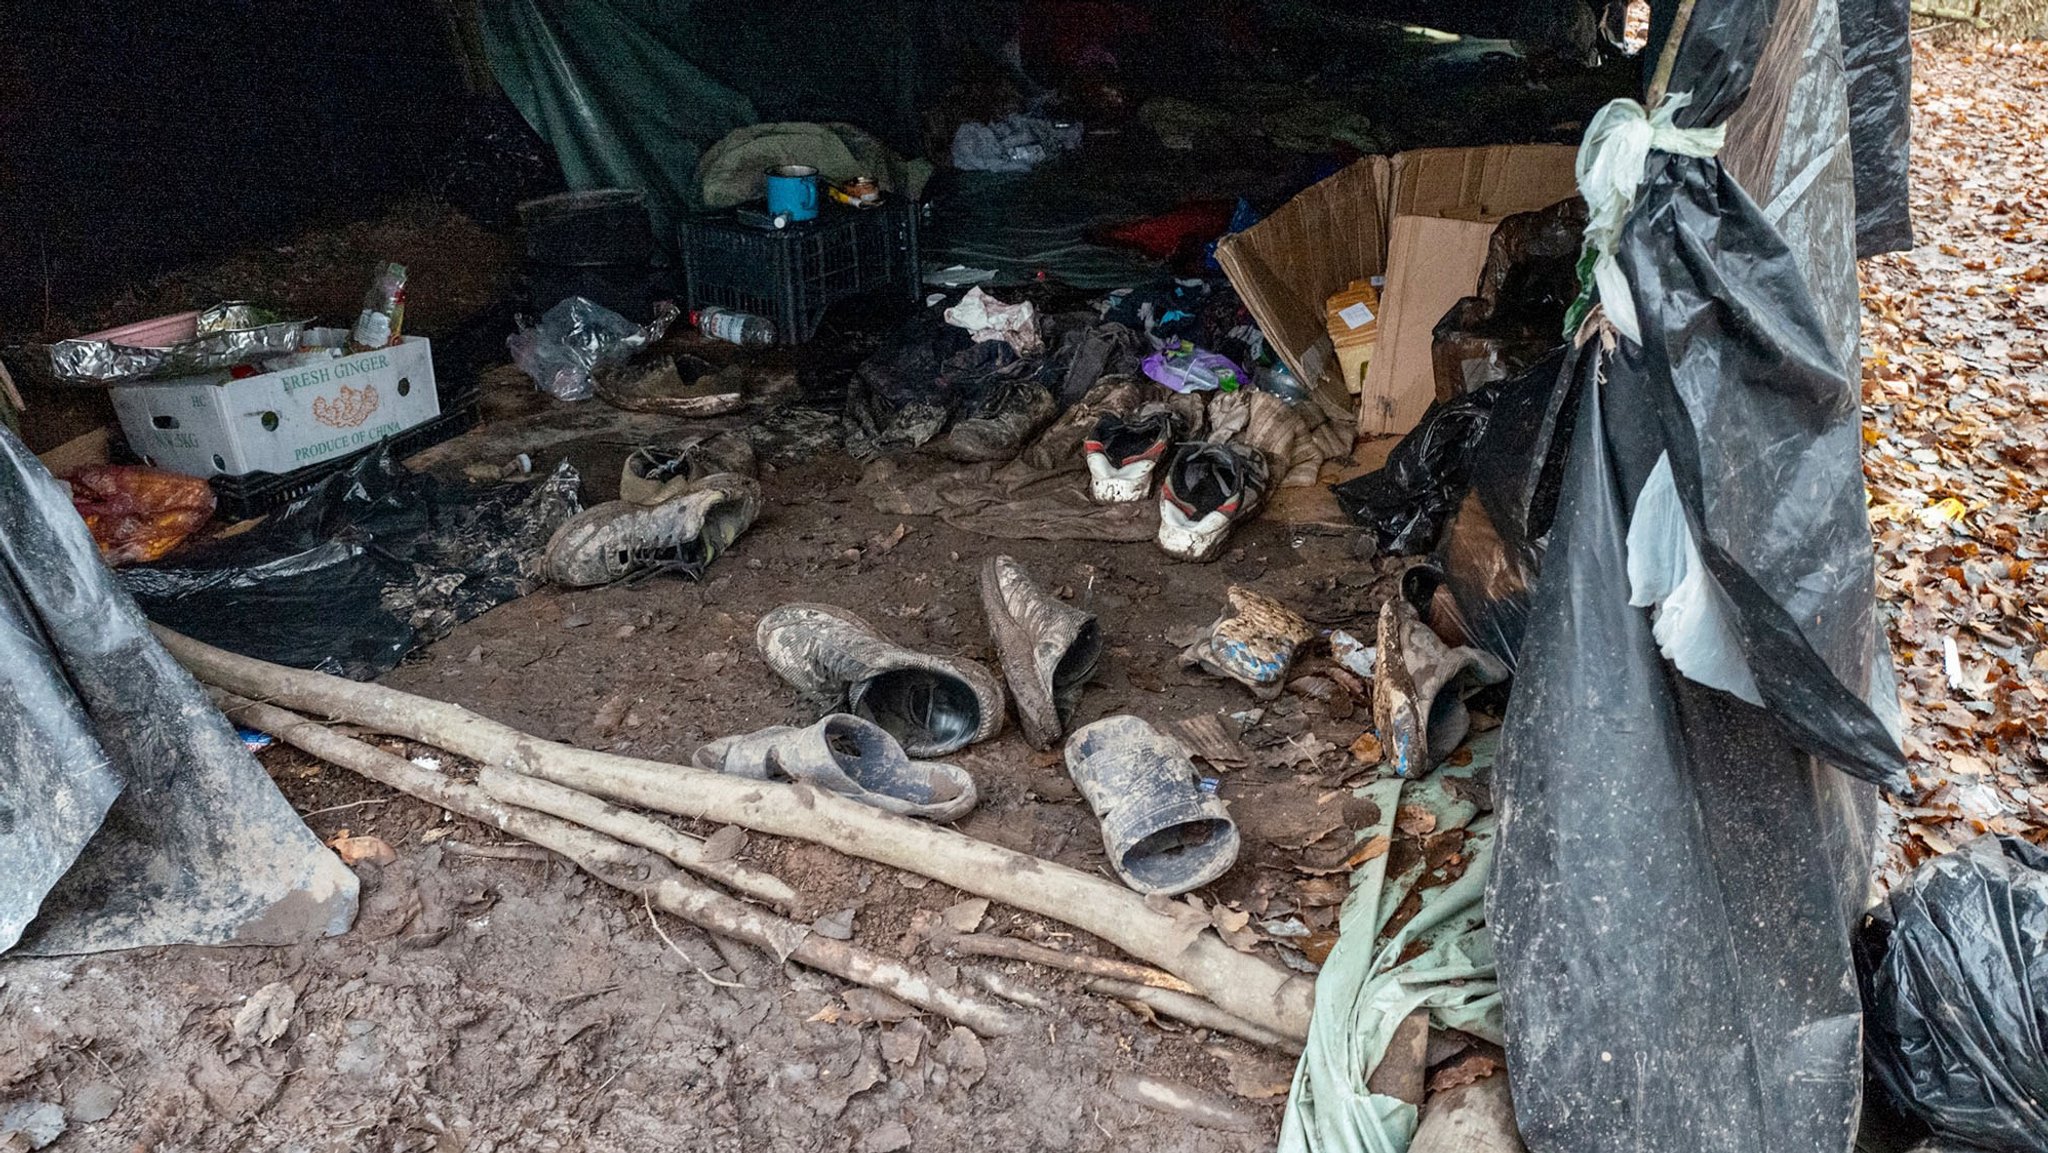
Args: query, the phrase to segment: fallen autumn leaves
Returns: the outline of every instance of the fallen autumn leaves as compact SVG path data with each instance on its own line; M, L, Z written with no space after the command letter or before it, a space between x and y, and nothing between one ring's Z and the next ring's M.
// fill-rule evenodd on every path
M2041 491L2048 466L2048 162L2040 141L2048 117L2048 45L1977 43L1918 47L1914 64L1912 197L1918 249L1863 262L1865 441L1880 602L1894 648L1914 795L1894 802L1903 823L1888 853L1886 879L1981 832L2017 833L2048 843L2048 600L2039 561L2048 556L2048 517Z

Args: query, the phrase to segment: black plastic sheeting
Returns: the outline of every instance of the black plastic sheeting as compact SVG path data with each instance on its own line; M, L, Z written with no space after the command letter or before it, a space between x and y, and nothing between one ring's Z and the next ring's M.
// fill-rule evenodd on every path
M1923 864L1872 914L1856 944L1866 1007L1866 1048L1871 1068L1896 1107L1926 1123L1935 1133L1999 1153L2029 1153L2048 1148L2048 852L2014 837L1985 836Z
M1420 610L1430 603L1438 586L1449 592L1454 613L1451 621L1466 642L1496 656L1512 670L1517 669L1529 611L1531 591L1540 572L1545 544L1557 503L1575 410L1571 406L1575 378L1560 371L1565 358L1561 350L1516 378L1494 387L1499 395L1482 437L1469 453L1468 486L1427 561L1404 574L1403 595Z
M455 625L538 587L535 561L554 529L579 509L578 478L566 463L536 483L473 488L406 471L385 450L367 456L247 532L176 553L159 563L120 570L120 580L152 620L218 648L280 664L366 680L394 667L411 650L446 634Z
M1575 418L1542 573L1534 590L1495 778L1501 845L1488 902L1499 957L1517 1120L1532 1153L1837 1153L1850 1147L1861 1102L1860 1023L1848 934L1869 896L1871 789L1860 780L1903 785L1894 689L1875 616L1872 544L1865 512L1854 349L1852 221L1831 206L1847 200L1846 167L1826 166L1780 232L1718 162L1654 153L1617 249L1643 329L1643 344L1583 345L1565 369L1576 383ZM1660 654L1648 609L1631 607L1626 541L1637 493L1667 453L1685 516L1765 706L1684 679ZM1696 7L1670 87L1693 97L1677 121L1687 127L1723 122L1746 93L1774 5L1749 1ZM1814 6L1816 44L1835 40L1833 3ZM1841 86L1795 92L1792 123L1804 100L1841 99ZM1828 147L1788 131L1784 149Z
M1910 98L1912 52L1910 36L1910 0L1840 0L1840 18L1848 91L1856 209L1856 251L1858 258L1911 249L1914 243L1909 210Z
M203 691L154 639L133 601L116 585L65 491L11 432L0 429L0 681L11 704L0 710L0 952L63 954L179 943L282 943L345 931L356 912L356 878L308 830Z

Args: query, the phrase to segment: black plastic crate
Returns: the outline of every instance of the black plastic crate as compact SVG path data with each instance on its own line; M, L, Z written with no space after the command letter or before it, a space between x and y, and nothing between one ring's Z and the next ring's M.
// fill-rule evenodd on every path
M817 219L774 230L743 224L731 213L700 216L685 222L683 235L687 298L692 309L712 305L762 316L775 323L778 343L795 344L811 339L830 306L855 296L892 289L915 301L919 291L919 205L894 196L877 208L853 209L828 202Z
M216 495L216 515L229 521L241 520L267 513L307 494L326 478L349 467L359 459L388 445L399 459L442 443L478 425L481 394L472 389L435 417L350 454L284 473L253 472L240 476L216 476L208 480Z

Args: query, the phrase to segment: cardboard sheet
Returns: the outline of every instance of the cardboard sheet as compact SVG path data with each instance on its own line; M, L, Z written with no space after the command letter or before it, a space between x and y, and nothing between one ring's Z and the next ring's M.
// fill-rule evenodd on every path
M1482 271L1495 222L1424 216L1396 216L1392 222L1379 346L1365 371L1357 424L1359 435L1400 434L1413 428L1435 397L1431 334L1436 324L1459 299L1472 293Z

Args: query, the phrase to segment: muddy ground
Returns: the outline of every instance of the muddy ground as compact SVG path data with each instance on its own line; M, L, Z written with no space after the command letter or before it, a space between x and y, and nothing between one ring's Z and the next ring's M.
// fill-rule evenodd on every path
M0 962L0 1084L7 1098L56 1100L74 1114L60 1149L524 1150L1119 1149L1270 1149L1292 1060L1236 1040L1153 1021L1081 989L1083 979L1017 963L951 956L911 931L916 914L951 907L964 893L811 846L754 837L746 858L794 884L815 916L854 910L854 940L953 983L997 973L1038 1003L1023 1034L978 1043L933 1018L863 1022L842 1012L844 983L667 921L680 955L656 934L643 905L555 860L478 858L503 838L287 749L262 759L318 834L374 834L397 850L396 865L363 865L363 914L346 936L291 949L160 949L115 956ZM1076 723L1126 711L1157 722L1262 709L1243 739L1244 765L1210 765L1247 838L1236 868L1203 898L1327 929L1342 889L1325 882L1299 890L1302 847L1348 836L1343 785L1362 772L1347 748L1370 724L1363 699L1255 701L1245 688L1176 665L1177 637L1215 619L1233 582L1271 593L1320 625L1369 632L1396 566L1359 557L1355 537L1281 513L1245 528L1215 564L1173 564L1150 544L989 540L928 519L878 512L860 464L833 452L768 462L763 516L700 585L670 578L593 591L534 593L465 624L384 678L393 686L462 704L548 739L676 762L709 737L812 719L754 652L754 621L782 602L821 599L853 609L904 644L994 662L976 587L981 560L1008 551L1048 586L1100 616L1110 649ZM1098 827L1055 756L1032 750L1014 727L955 758L978 779L982 800L963 831L1079 868L1107 872ZM515 378L485 373L497 422L423 460L444 473L527 444L543 462L564 455L583 472L587 502L612 497L627 444L688 425L535 402ZM1129 1101L1115 1079L1135 1072L1176 1082L1223 1105L1223 1117L1201 1123ZM281 981L294 993L288 1028L270 1044L238 1035L234 1017L259 990ZM1051 922L994 906L981 929L1085 951L1104 948Z

